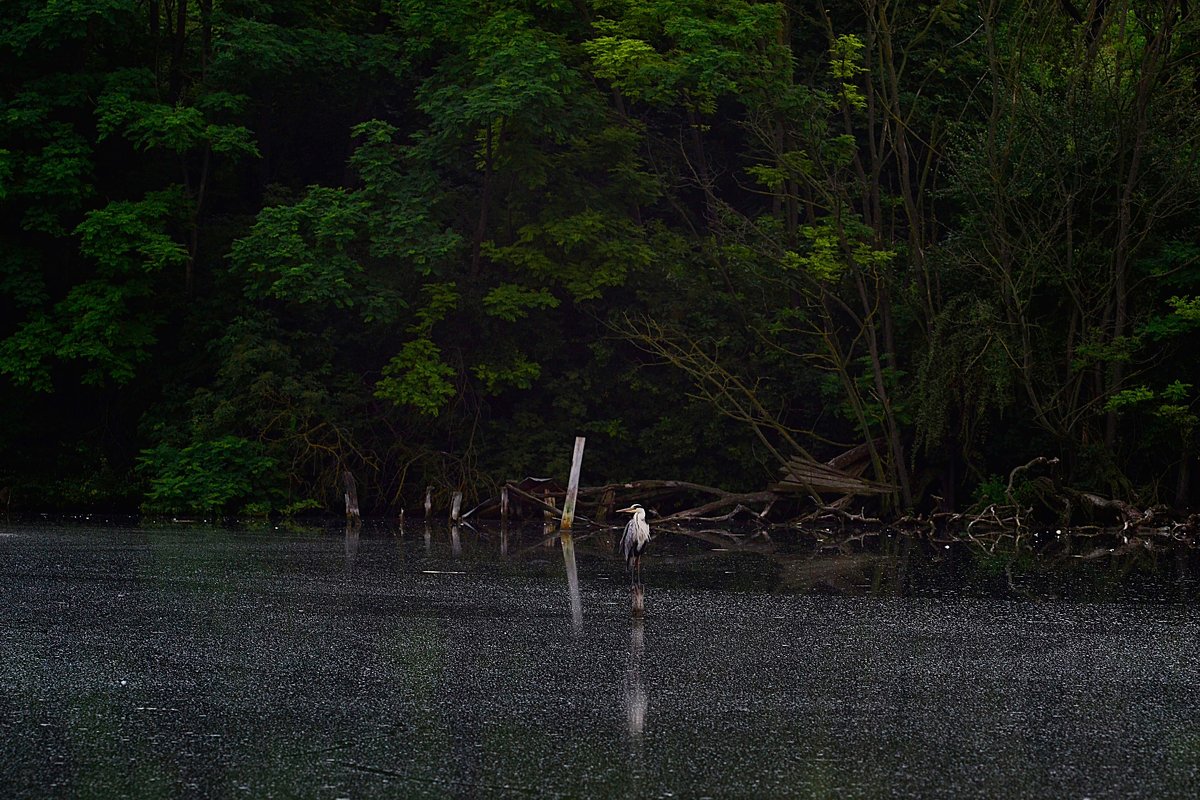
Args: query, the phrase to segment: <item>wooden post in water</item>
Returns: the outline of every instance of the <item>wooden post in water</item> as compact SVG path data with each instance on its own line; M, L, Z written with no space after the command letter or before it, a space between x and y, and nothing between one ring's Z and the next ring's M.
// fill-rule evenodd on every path
M453 495L450 516L452 523L458 523L460 519L461 502L462 502L463 495L461 491L456 491Z
M427 486L424 502L425 519L428 520L431 518L432 510L432 496L433 486Z
M581 467L586 437L576 436L566 498L565 501L560 530L569 532L572 526L578 493Z
M357 490L356 480L349 469L345 469L343 473L345 503L347 520L352 524L359 524L361 520Z
M642 618L644 615L644 587L640 584L631 586L631 613L634 618Z
M509 493L508 486L506 485L500 489L500 509L502 526L507 525L509 510Z
M613 512L614 508L615 492L612 488L604 490L596 512L596 522L605 522Z
M553 547L554 541L551 537L554 532L558 516L555 512L549 509L544 509L544 527L543 531L545 547ZM545 497L545 502L552 508L556 508L556 500L552 497Z

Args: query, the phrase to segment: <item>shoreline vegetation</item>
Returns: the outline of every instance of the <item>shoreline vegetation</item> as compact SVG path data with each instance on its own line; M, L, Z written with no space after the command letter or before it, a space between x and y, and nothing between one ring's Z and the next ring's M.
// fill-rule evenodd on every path
M986 532L1118 527L1158 538L1193 535L1200 492L1200 114L1200 4L1166 0L893 3L882 0L827 0L805 4L745 0L345 2L334 4L230 0L14 0L0 43L0 512L136 509L145 514L276 517L340 511L351 494L357 515L387 515L460 496L461 512L502 493L515 475L568 475L570 436L587 435L592 447L580 508L606 506L606 496L659 503L664 520L840 523Z

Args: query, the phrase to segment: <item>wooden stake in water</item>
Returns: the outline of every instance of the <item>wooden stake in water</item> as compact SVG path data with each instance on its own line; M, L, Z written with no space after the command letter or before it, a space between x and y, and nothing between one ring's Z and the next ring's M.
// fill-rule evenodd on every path
M558 519L557 511L550 510L556 507L556 500L552 497L546 497L545 502L550 508L544 509L544 525L543 532L544 538L543 542L545 547L552 547L554 543L552 536L555 531L555 526Z
M596 511L596 522L605 522L613 512L614 508L615 492L611 488L604 491Z
M451 521L457 523L460 519L460 514L462 498L463 496L461 491L455 491L452 497L451 514L450 513Z
M432 496L433 486L427 486L424 502L424 508L426 521L431 518L432 508Z
M361 520L357 490L356 480L350 471L347 468L343 473L345 496L346 514L347 520L353 524L358 524Z
M501 488L500 496L501 518L501 536L500 551L502 556L506 556L508 551L508 531L509 493L508 486L506 485Z
M576 437L567 492L560 529L568 532L572 526L579 486L580 474L585 442L585 437Z

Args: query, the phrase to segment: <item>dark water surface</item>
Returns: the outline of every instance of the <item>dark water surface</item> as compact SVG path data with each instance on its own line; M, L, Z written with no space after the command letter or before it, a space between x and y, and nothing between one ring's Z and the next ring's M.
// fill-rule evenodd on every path
M657 538L645 567L646 619L630 620L627 579L606 535L575 539L579 594L571 596L562 547L535 530L484 533L409 526L403 535L184 526L145 528L0 524L0 795L7 797L1013 797L1196 797L1200 792L1200 632L1190 559L1039 561L886 541L867 551L705 535Z

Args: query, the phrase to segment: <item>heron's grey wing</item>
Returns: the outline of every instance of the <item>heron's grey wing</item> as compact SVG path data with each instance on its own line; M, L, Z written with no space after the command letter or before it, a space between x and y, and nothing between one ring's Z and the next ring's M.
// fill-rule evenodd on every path
M622 537L621 544L622 553L627 561L633 556L636 545L636 518L629 520L626 526Z

